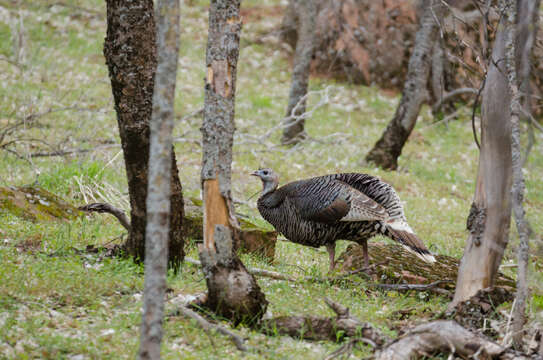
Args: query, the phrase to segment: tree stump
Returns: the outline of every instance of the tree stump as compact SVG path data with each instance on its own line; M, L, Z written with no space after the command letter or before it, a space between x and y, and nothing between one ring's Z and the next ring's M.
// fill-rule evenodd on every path
M203 306L210 309L219 315L232 320L235 324L242 323L250 325L258 323L266 311L268 303L264 295L253 276L249 273L237 256L234 250L231 232L228 228L222 225L216 225L214 233L215 250L202 247L200 251L200 258L208 289L208 294Z

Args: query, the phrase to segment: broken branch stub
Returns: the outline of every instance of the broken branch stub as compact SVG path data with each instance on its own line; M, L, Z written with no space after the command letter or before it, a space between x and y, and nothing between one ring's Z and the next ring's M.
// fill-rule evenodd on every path
M254 278L247 270L234 251L231 232L225 225L216 225L214 231L215 250L204 247L200 249L200 258L208 289L208 295L204 306L218 314L232 320L236 324L242 322L248 324L253 324L260 321L266 310L268 303Z

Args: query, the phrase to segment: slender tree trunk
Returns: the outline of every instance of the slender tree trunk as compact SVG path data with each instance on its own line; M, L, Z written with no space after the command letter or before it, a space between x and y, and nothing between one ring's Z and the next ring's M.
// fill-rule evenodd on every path
M204 116L203 125L201 129L203 136L203 161L201 177L203 187L204 209L204 246L208 249L213 248L213 234L216 224L221 224L230 228L239 226L235 217L231 195L231 171L233 136L235 129L234 118L237 64L239 53L239 43L241 28L241 22L239 14L240 0L212 0L209 12L209 31L206 58L207 73L205 85Z
M401 153L403 147L415 125L420 108L428 95L426 90L428 78L432 61L432 53L439 33L440 25L436 20L443 18L445 7L440 0L423 0L422 5L424 12L420 22L420 27L416 35L414 49L410 58L407 76L400 103L393 118L380 138L366 157L367 162L372 162L385 169L393 170L397 168L397 160Z
M504 1L505 21L507 25L506 48L506 66L511 103L510 108L512 131L512 159L513 181L512 193L513 203L513 210L519 237L516 299L513 314L512 328L513 332L513 345L518 350L522 349L524 331L526 302L528 295L528 286L527 282L529 258L529 245L530 227L525 215L523 204L525 185L522 169L523 164L522 157L522 150L520 144L520 113L522 106L521 93L518 86L529 85L529 74L531 49L536 33L540 0L519 0L517 5Z
M292 81L284 125L283 134L281 140L281 144L295 144L306 137L304 130L305 118L302 117L306 109L306 99L310 70L311 60L313 56L315 37L315 29L317 13L317 6L315 0L297 0L294 5L295 10L299 25L299 35L297 40L293 66Z
M168 242L170 218L172 131L173 127L175 88L179 47L179 0L159 0L156 13L157 20L158 62L155 80L152 115L150 129L149 181L147 201L146 249L145 266L145 279L139 359L160 359L160 352L162 333L162 323L166 285L166 275L168 259Z
M464 301L475 295L478 290L493 286L508 240L510 226L512 171L511 142L510 100L504 62L505 52L505 41L504 26L502 17L494 43L488 72L483 93L481 128L481 145L475 195L467 222L467 227L470 232L459 268L457 285L453 301L449 305L452 309L457 303Z
M204 305L219 314L237 322L242 321L249 322L258 321L264 313L267 305L265 298L253 276L249 274L234 251L232 237L239 228L233 207L231 195L231 171L233 136L235 130L234 115L236 75L241 27L240 11L240 0L212 0L209 11L209 32L206 57L207 72L205 88L204 121L201 129L203 136L203 161L201 177L203 187L204 209L203 213L204 243L200 250L200 256L208 290L208 295Z
M155 25L152 0L135 0L131 1L107 0L107 34L104 45L104 52L111 82L124 157L128 182L131 210L131 228L128 239L125 245L127 253L139 261L144 260L145 252L146 204L148 173L149 145L149 121L151 117L154 78L157 62L156 56ZM178 177L175 156L172 151L171 162L171 178L172 188L169 245L169 265L177 270L184 256L182 230L183 207L182 188Z

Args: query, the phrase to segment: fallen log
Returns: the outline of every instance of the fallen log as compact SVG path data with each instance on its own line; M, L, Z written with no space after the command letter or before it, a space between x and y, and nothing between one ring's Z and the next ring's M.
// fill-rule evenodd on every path
M253 223L247 219L239 218L241 229L234 238L234 249L247 253L256 254L271 263L275 255L275 248L277 240L277 232L272 230L264 229ZM194 239L203 239L203 215L200 208L196 206L186 206L183 221L183 231L185 236ZM87 212L109 213L116 217L124 228L130 230L130 222L124 211L106 203L91 203L79 207L79 210Z
M455 288L459 263L459 259L445 255L435 255L436 261L433 265L423 261L411 253L403 249L400 245L380 242L372 242L368 244L370 263L375 264L380 264L372 270L381 281L391 284L423 284L428 285L436 283L432 288L453 291ZM364 267L364 261L362 247L356 244L352 244L338 257L337 266L340 272L347 272ZM507 291L513 291L515 288L515 281L500 272L495 285Z

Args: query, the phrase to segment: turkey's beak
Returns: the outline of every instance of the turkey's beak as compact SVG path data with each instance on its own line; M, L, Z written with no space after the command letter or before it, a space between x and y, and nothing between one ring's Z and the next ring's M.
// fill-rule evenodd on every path
M255 171L250 174L252 176L259 176L259 175L258 171Z

